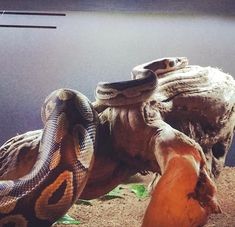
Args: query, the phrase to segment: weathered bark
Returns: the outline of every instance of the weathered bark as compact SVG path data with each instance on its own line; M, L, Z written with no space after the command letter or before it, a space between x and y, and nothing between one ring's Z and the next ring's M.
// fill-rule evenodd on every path
M174 128L186 134L200 144L207 159L207 166L215 177L220 173L225 161L226 156L232 141L235 125L235 80L229 75L217 69L209 67L189 66L186 68L163 75L163 77L159 78L159 87L157 92L149 99L148 103L154 103L148 112L159 111L164 121L171 125Z
M148 142L156 129L155 121L161 119L176 129L182 132L200 144L205 154L208 168L213 176L218 176L224 164L226 156L230 146L234 131L235 123L235 81L231 76L211 67L188 66L186 68L163 75L159 78L159 86L156 92L148 99L145 102L134 105L123 106L115 109L111 107L105 110L104 106L100 112L100 133L98 139L98 148L96 154L96 160L91 178L85 191L89 196L94 197L96 193L90 192L95 184L97 184L97 194L102 194L109 190L121 181L126 177L136 172L154 171L160 172L159 166L156 162L154 154L148 149ZM30 171L34 164L37 157L37 148L39 144L41 136L41 131L36 131L35 137L31 137L31 133L18 136L4 144L0 149L0 179L12 179L12 175L21 177ZM126 123L120 124L120 119L128 115ZM23 169L25 159L27 159L27 165L24 172L20 170ZM23 157L19 156L20 151ZM112 178L112 183L108 180ZM14 163L18 162L18 166ZM97 174L99 169L100 174ZM28 154L30 151L32 155Z

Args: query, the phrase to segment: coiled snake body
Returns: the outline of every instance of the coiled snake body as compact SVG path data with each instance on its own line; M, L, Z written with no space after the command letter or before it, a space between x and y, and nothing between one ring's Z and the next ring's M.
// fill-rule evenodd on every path
M188 63L187 57L174 57L176 58L170 57L172 58L167 58L159 59L134 67L132 71L132 78L134 80L118 82L114 83L106 83L102 82L98 83L95 94L97 99L100 104L104 104L110 106L115 106L131 104L141 102L151 95L156 90L157 86L157 76L161 74L165 73L185 67Z
M24 175L18 178L10 177L6 179L0 177L0 226L16 226L20 227L31 226L49 226L66 213L79 196L83 190L89 177L89 173L93 165L94 152L98 141L96 133L99 122L97 113L92 105L85 96L78 92L66 89L61 89L54 92L46 99L42 109L42 117L44 124L44 128L40 137L40 144L37 157L35 162L31 169ZM96 90L96 98L98 103L102 105L113 106L127 105L143 101L156 91L157 85L157 79L156 75L181 68L187 65L187 58L167 58L157 60L135 67L132 72L133 80L123 82L111 83L99 83ZM6 168L4 162L12 167L8 160L8 156L11 157L11 149L10 145L14 138L2 145L0 152L0 170Z
M45 100L42 113L42 117L45 124L39 149L39 154L36 162L32 170L26 175L18 179L12 180L5 180L0 182L0 226L11 224L18 227L31 226L46 226L50 225L67 211L77 198L85 185L90 167L92 166L92 160L95 143L97 121L97 117L87 99L82 94L68 90L58 90Z

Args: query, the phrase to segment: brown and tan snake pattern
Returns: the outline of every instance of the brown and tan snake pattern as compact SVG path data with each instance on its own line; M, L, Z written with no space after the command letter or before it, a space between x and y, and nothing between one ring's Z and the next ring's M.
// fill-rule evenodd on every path
M39 154L35 164L29 173L17 179L0 180L0 226L15 226L19 227L34 226L49 226L66 213L81 193L86 183L93 160L93 154L95 143L97 121L97 117L86 97L79 93L71 90L62 89L52 93L46 100L42 112L42 118L45 126L43 131L39 149ZM1 152L2 159L5 152Z
M11 158L10 145L13 139L20 151L22 141L19 136L8 141L1 147L0 158L0 201L0 226L16 226L20 227L49 226L66 213L82 192L89 177L89 173L92 168L95 149L97 141L96 130L99 124L98 115L94 108L87 98L79 92L67 89L61 89L52 93L46 100L42 109L42 119L44 123L44 127L43 131L27 132L27 138L32 142L34 140L36 145L40 144L38 148L38 155L34 157L35 161L33 166L25 166L16 178L10 171L16 167L10 158L15 159L19 158L16 151ZM98 84L96 91L97 102L109 106L118 106L135 104L143 101L156 91L157 85L157 75L184 67L188 63L186 58L168 58L156 60L136 67L132 70L133 80L114 83L106 83ZM30 150L34 149L33 144L29 144ZM28 142L23 140L24 145ZM13 174L18 174L13 170Z

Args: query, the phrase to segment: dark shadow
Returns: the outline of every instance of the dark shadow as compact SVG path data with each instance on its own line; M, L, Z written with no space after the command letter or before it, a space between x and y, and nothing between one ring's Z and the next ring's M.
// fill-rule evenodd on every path
M174 13L193 14L220 15L235 16L235 5L233 0L222 1L218 0L210 1L212 0L200 0L196 1L180 0L164 0L166 1L158 0L155 1L151 0L121 0L117 1L103 0L98 1L94 0L62 0L58 1L54 0L36 1L26 0L22 1L16 0L11 0L7 1L1 0L0 3L0 9L5 10L38 10L49 11L53 10L60 11L97 11L114 12L112 11L135 12Z

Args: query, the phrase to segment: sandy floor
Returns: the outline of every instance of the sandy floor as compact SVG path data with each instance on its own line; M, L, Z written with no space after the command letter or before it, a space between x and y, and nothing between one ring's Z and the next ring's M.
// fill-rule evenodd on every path
M69 214L73 217L81 221L81 225L55 225L56 227L69 226L73 227L77 226L84 227L139 227L141 223L145 210L149 201L149 198L139 199L132 193L128 184L123 185L124 188L121 192L121 196L124 198L117 198L109 200L103 200L99 199L91 201L92 206L86 205L74 205L70 210ZM218 197L223 213L211 216L206 227L235 227L235 168L226 167L221 174L217 182L218 192ZM151 176L142 177L136 176L131 180L134 182L140 182L146 185L151 180Z

